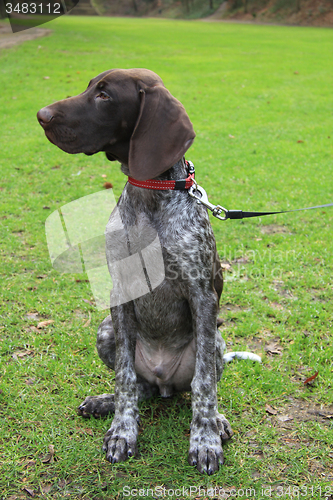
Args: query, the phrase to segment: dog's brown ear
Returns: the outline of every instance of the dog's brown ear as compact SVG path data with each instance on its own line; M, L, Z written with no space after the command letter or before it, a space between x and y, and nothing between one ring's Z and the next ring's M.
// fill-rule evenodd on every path
M129 158L128 166L131 176L138 180L145 180L156 177L167 170L180 160L192 143L195 137L193 127L183 106L165 87L158 85L140 91L140 112L130 141Z

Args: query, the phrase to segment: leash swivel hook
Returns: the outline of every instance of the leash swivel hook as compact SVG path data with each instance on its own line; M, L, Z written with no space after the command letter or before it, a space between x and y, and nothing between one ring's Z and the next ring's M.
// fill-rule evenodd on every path
M212 212L213 216L221 220L228 220L228 210L223 207L219 205L214 205L209 202L207 194L203 187L199 186L194 179L193 185L189 188L188 192L190 196L196 199L198 204L202 204L203 205Z

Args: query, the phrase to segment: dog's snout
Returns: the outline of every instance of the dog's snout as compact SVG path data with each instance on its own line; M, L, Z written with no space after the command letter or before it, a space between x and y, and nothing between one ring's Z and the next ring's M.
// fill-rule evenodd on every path
M37 118L40 124L43 128L49 124L53 118L53 116L51 112L49 111L47 107L43 107L37 114Z

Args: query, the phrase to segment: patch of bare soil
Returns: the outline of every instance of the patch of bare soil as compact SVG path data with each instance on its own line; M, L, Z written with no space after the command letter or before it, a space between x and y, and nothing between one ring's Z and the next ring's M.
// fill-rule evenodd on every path
M290 299L291 300L297 300L297 298L291 291L291 290L285 288L284 282L281 280L273 280L273 287L274 289L281 297Z
M227 328L229 328L236 325L237 320L237 313L244 311L246 312L251 310L248 308L242 307L236 304L225 303L220 306L219 311L218 326L221 330L221 332ZM235 316L230 316L230 314L235 314ZM233 345L229 341L228 345ZM228 319L225 318L226 315L228 315Z
M287 429L292 429L295 422L301 422L314 421L319 422L324 425L330 425L333 419L333 407L315 404L302 400L290 397L287 405L282 408L266 405L266 412L268 417L275 426Z
M18 44L31 40L49 35L52 31L48 29L38 28L33 28L23 31L17 33L13 33L9 24L10 23L0 22L0 49L9 48Z
M298 423L317 422L325 428L331 425L333 417L333 407L312 403L299 399L289 397L289 402L282 406L265 404L266 416L264 420L266 426L277 428L279 437L278 444L279 451L297 450L308 448L313 440L309 437L308 439L300 436L302 435L297 430ZM260 460L264 458L271 453L270 447L262 444L260 436L259 430L253 428L244 435L248 440L249 455ZM330 453L327 458L327 463L325 464L315 456L308 457L308 472L315 475L321 475L328 481L333 481L333 472L332 463L333 453ZM282 463L273 465L278 468L281 475L281 482L285 479L284 474L288 472L289 465ZM256 479L263 476L259 471L254 471L252 477Z
M283 352L283 348L280 341L280 337L272 337L268 331L267 333L256 335L258 336L245 338L236 336L234 339L227 342L228 350L238 351L242 351L244 350L255 353L261 356L265 353L268 358L276 356L281 356ZM223 337L223 330L225 327L225 321L220 328Z
M238 312L246 310L247 309L237 305L238 304L225 303L220 306L220 310L221 314L223 313L230 312L235 313L233 312Z
M269 224L271 225L267 225L261 226L260 230L262 234L268 234L285 233L289 233L290 235L288 228L284 226L276 224Z

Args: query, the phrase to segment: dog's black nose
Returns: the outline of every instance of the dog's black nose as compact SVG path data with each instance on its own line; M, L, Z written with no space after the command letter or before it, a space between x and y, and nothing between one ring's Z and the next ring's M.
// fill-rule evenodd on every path
M48 107L43 107L37 114L37 118L40 124L44 129L46 125L50 123L50 122L53 118L53 116L47 108Z

